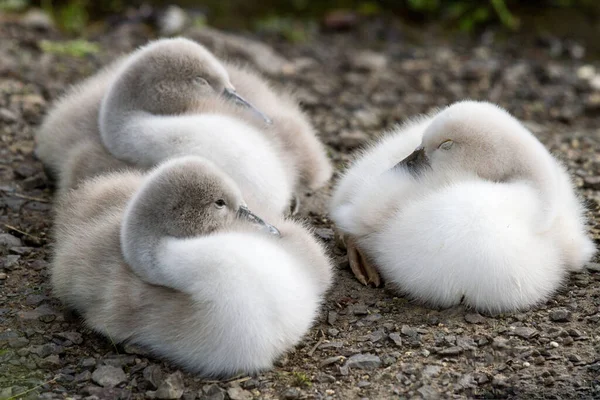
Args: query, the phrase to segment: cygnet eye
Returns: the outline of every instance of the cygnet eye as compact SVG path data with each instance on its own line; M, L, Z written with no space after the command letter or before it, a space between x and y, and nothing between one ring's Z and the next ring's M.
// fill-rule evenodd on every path
M225 200L221 199L219 199L215 202L215 206L220 209L221 208L225 207L226 205L226 204Z
M195 83L199 85L206 86L210 85L209 84L208 81L204 78L200 76L196 76L194 79Z
M448 150L452 147L454 143L451 139L445 141L438 146L438 148L444 150Z

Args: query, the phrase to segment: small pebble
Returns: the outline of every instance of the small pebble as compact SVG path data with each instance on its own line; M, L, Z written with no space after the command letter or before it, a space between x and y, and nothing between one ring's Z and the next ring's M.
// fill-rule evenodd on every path
M93 373L91 379L96 383L101 386L106 387L112 387L116 386L122 382L124 382L127 378L122 368L113 367L113 366L104 365L97 368Z
M254 398L253 397L252 393L239 387L232 387L227 390L228 397L232 400L251 400Z
M378 356L370 354L357 354L350 357L347 361L345 365L350 368L367 369L372 369L381 366L382 360Z
M473 324L481 324L485 322L486 318L482 316L478 313L468 313L470 314L466 314L464 318L466 322Z
M164 381L160 383L156 392L156 398L165 400L178 399L182 396L185 388L184 386L183 375L180 371L175 372L166 377Z
M556 309L551 311L549 315L551 321L556 322L567 322L571 320L571 312L563 308L559 308L561 309Z
M393 341L396 346L401 347L402 345L402 340L400 336L401 335L396 332L389 334L389 338Z

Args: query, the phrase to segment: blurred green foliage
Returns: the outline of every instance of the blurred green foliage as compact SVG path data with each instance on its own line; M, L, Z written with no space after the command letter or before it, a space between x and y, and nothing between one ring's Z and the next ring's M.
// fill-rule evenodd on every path
M89 12L90 4L88 0L72 0L64 2L56 2L59 4L54 4L53 0L42 0L40 5L48 15L50 15L58 26L67 33L77 34L83 32L89 21Z
M598 15L600 10L600 0L530 0L526 1L512 0L323 0L319 1L303 0L263 0L259 2L244 0L98 0L0 0L0 11L21 9L29 4L40 6L53 16L58 26L67 32L78 33L93 19L101 18L107 15L121 13L127 9L145 4L160 6L176 4L186 8L196 9L206 13L208 22L212 25L222 27L253 29L266 32L275 32L292 41L301 41L314 29L318 21L330 11L344 9L362 16L395 15L409 20L438 22L451 29L459 29L463 31L471 31L494 24L499 24L511 30L517 30L520 26L520 17L544 8L566 8L577 10L586 15Z
M25 9L29 6L29 1L27 0L0 0L0 12L17 12L21 11Z
M100 48L97 44L81 39L65 41L57 41L41 40L39 43L41 50L46 53L58 54L63 55L67 55L78 58L82 58L88 55L94 54L99 52Z

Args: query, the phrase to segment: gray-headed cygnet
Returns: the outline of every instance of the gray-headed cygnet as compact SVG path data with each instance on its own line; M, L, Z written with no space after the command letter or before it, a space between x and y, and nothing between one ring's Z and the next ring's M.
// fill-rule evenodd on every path
M324 149L312 127L292 96L286 92L272 88L260 76L246 68L219 60L200 44L184 38L156 40L115 62L72 89L51 109L36 137L36 154L59 180L59 189L75 187L81 179L128 167L145 170L167 159L183 155L197 155L209 159L233 178L240 187L249 205L266 202L269 207L278 212L286 209L300 180L312 188L322 187L332 175L332 168Z
M570 271L580 270L591 258L597 249L587 235L583 206L575 193L567 171L528 130L506 111L490 103L465 101L452 105L430 116L418 118L396 129L361 154L338 183L330 208L332 218L348 238L349 259L354 272L361 282L379 284L379 271L387 281L412 298L435 307L447 307L462 303L481 311L493 313L525 309L546 301L560 286Z
M85 181L58 200L55 233L57 239L51 274L54 292L66 305L81 314L87 326L117 342L135 343L189 370L206 376L223 377L241 373L252 373L271 367L274 360L293 347L311 326L332 279L332 265L323 248L304 226L275 214L252 213L247 207L236 183L209 161L193 156L184 156L164 163L146 173L127 171L102 175Z

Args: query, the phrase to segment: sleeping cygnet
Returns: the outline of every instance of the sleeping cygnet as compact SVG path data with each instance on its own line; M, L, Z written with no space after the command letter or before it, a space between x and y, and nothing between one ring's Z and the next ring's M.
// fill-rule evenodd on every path
M217 60L213 54L197 43L183 38L155 41L120 59L73 88L50 110L36 136L36 154L58 181L59 190L76 187L83 179L124 168L148 169L167 158L184 154L199 155L212 160L236 180L249 204L269 196L269 205L276 209L285 209L299 179L316 189L330 179L332 169L324 150L307 119L289 94L273 89L259 76L246 69ZM261 110L245 99L260 103Z
M100 130L103 142L109 152L117 158L132 164L149 167L171 157L188 154L199 155L210 159L236 180L250 205L262 200L268 192L273 203L281 197L281 202L288 202L300 178L315 187L323 185L331 175L331 167L324 150L298 106L284 95L279 95L256 75L230 64L221 64L196 42L181 38L161 40L150 44L131 54L105 95L100 112ZM264 109L260 111L237 94L233 85L243 87L245 97L258 100ZM240 149L232 154L231 144L238 144ZM227 101L221 93L234 98L233 102ZM273 157L280 165L268 161Z
M377 146L366 152L356 165L368 173L373 171L372 181L359 192L352 189L368 178L353 172L353 166L339 184L331 212L340 229L350 236L356 253L354 269L359 277L378 276L375 266L387 281L414 299L436 307L448 307L461 303L484 312L495 313L529 308L545 301L560 287L568 272L581 269L596 252L594 244L587 236L582 206L574 191L566 170L529 131L507 112L490 103L467 101L454 104L430 118L415 123L384 140L381 144L397 144L396 150ZM402 155L391 168L387 158L382 162L374 158L399 151ZM406 153L416 142L418 147L411 153ZM422 144L417 143L422 134Z
M55 294L67 305L80 313L89 327L117 342L131 342L146 347L159 357L163 357L189 370L208 376L222 377L240 373L251 373L270 368L274 360L293 347L311 326L332 278L331 264L323 249L303 226L275 215L276 228L248 210L235 183L209 162L195 157L183 157L165 163L145 176L136 172L122 172L88 180L58 201L56 224L58 241L52 267L52 282Z

